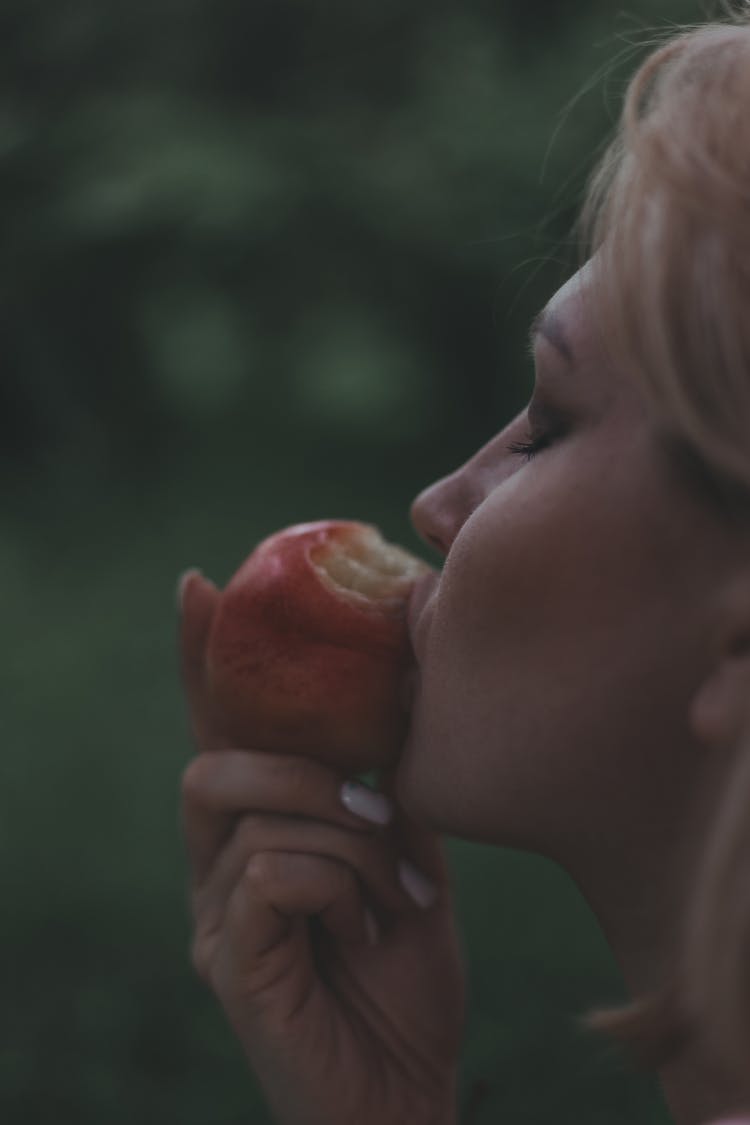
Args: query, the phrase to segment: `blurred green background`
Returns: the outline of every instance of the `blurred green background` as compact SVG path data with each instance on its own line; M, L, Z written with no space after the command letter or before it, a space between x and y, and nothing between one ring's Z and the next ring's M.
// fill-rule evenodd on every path
M324 517L364 518L426 557L408 523L408 504L419 490L463 461L522 405L532 380L523 340L531 317L576 266L571 231L586 175L612 126L647 29L706 17L705 3L632 0L625 10L591 0L410 0L3 0L0 4L0 455L3 461L0 566L4 631L0 831L3 886L0 1117L4 1123L263 1125L269 1118L237 1046L211 997L191 974L177 783L191 750L175 666L174 580L190 564L223 583L258 539L289 522ZM595 924L568 878L543 860L456 842L451 843L470 978L471 1008L462 1072L462 1102L482 1082L474 1122L631 1124L668 1121L655 1085L575 1024L589 1004L622 1000L621 981Z

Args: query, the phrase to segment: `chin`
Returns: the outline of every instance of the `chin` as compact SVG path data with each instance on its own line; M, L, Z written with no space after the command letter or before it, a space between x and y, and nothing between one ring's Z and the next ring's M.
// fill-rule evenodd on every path
M434 828L429 797L429 777L423 777L424 770L423 757L418 750L416 734L413 721L407 735L399 761L396 776L396 795L399 803L411 819L426 827Z
M434 739L427 740L420 738L417 726L412 721L399 762L396 777L396 794L398 802L411 819L422 827L438 833L459 834L457 813L461 804L454 782L438 765L436 759L436 747Z
M396 777L396 796L399 804L413 821L421 827L433 832L462 839L469 842L544 853L536 836L538 816L529 814L528 803L504 789L506 800L497 799L496 782L492 778L479 779L467 762L467 748L441 744L435 732L422 731L413 718L399 761Z

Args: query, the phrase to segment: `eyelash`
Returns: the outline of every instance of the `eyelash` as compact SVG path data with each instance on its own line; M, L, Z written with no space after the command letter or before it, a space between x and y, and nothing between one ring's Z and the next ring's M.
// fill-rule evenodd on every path
M508 451L513 454L523 456L528 463L540 452L549 446L552 440L549 435L542 434L535 437L530 434L526 441L511 443L508 447Z

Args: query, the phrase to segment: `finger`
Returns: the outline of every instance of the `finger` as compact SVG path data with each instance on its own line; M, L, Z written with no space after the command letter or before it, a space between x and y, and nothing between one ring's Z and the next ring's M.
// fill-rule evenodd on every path
M211 985L222 1002L230 1020L245 1042L252 1040L259 1018L262 1022L262 1041L266 1043L275 1030L281 1043L287 1039L288 1029L321 986L311 944L308 919L320 916L339 941L363 943L368 939L364 910L354 874L336 860L292 853L258 852L247 865L232 894L226 914L226 924L220 942L194 943L193 960L199 975Z
M335 938L346 943L367 941L364 905L355 875L346 865L332 858L278 851L266 851L255 854L248 863L230 898L226 915L225 943L226 961L218 971L225 979L216 983L231 987L239 981L251 992L276 979L276 962L283 954L284 944L289 940L298 943L300 956L284 957L285 977L285 1002L294 1005L295 973L300 985L308 984L313 968L307 932L294 925L298 919L318 916Z
M384 797L369 809L375 820L368 820L354 814L342 802L342 787L349 781L344 774L309 758L258 751L234 750L217 750L194 758L182 774L183 822L189 859L194 880L200 882L213 864L232 831L239 814L251 812L277 812L331 823L360 832L373 832L392 816L392 806Z
M179 586L179 599L181 606L179 629L179 649L181 677L186 696L194 736L201 749L210 749L216 744L210 729L205 682L205 655L210 629L221 593L214 584L203 577L199 570L188 570L182 577Z
M244 816L204 884L193 888L192 903L196 927L202 931L215 932L221 928L225 911L234 889L248 863L254 855L269 852L291 852L329 858L346 864L354 873L368 901L374 904L379 912L390 914L414 912L418 907L398 879L398 857L384 840L363 836L344 829L311 821L266 814Z

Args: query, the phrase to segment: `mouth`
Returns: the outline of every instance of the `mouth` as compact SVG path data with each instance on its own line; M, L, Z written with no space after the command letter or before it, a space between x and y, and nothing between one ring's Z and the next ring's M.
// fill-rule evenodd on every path
M441 573L431 569L429 573L424 574L416 580L412 588L407 607L407 626L414 657L414 662L405 673L402 683L402 704L407 713L412 710L417 693L420 679L420 667L428 622L428 613L426 612L440 581Z
M439 584L441 575L439 571L433 571L418 578L414 585L409 600L407 618L408 629L417 664L420 662L421 637L424 632L422 624L426 609L432 598Z

